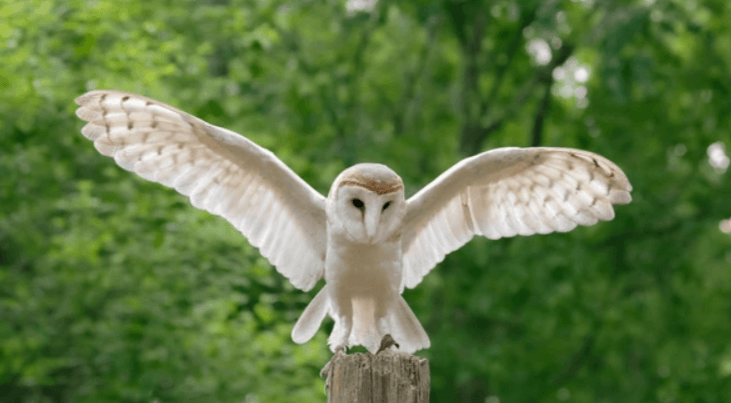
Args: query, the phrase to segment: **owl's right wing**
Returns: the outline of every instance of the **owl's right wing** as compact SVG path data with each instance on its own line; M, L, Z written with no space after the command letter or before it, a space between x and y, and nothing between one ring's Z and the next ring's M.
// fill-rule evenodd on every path
M147 179L168 186L189 197L193 206L223 217L231 223L297 288L309 291L323 275L326 246L326 223L325 198L306 183L272 153L236 133L212 125L170 106L142 96L116 91L99 90L90 92L76 99L78 117L89 122L81 132L92 141L100 153L113 158L118 165Z
M628 204L631 200L630 192L632 187L622 170L608 159L587 151L565 148L499 148L462 160L444 173L408 200L402 238L404 273L401 287L414 288L427 273L449 253L464 245L475 235L482 235L491 239L539 233L566 232L580 225L592 225L601 220L610 220L614 218L613 204Z

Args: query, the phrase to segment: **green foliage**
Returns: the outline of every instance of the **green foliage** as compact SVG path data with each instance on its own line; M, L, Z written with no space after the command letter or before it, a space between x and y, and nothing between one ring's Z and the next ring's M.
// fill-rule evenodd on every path
M410 195L466 155L501 146L559 146L583 148L607 156L625 170L634 186L632 205L617 207L615 220L568 233L490 241L477 238L449 257L406 297L432 339L432 349L418 353L431 359L433 401L499 402L724 402L731 393L731 238L719 230L719 221L731 217L729 172L709 165L708 145L720 141L731 148L731 26L731 6L722 0L592 1L379 1L372 11L348 11L344 2L289 2L277 0L140 1L12 0L0 3L0 397L9 402L251 402L326 401L317 371L331 356L326 346L327 324L308 345L295 345L289 331L312 295L294 290L226 221L192 208L183 196L119 169L81 136L73 98L93 88L111 88L147 95L242 134L270 149L323 194L339 171L356 162L382 162L401 173ZM542 40L551 45L552 59L542 64L526 50ZM589 80L575 73L582 65Z

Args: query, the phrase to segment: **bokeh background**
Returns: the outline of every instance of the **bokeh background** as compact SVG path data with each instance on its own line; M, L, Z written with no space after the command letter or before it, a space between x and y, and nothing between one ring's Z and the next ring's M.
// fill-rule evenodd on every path
M117 89L147 95L244 135L271 150L323 194L339 171L357 162L387 163L404 178L409 196L462 158L495 147L539 145L582 148L608 157L626 172L634 187L632 204L616 208L616 219L567 233L498 240L476 239L447 257L419 287L404 294L431 337L432 347L417 354L431 360L432 402L728 402L731 396L731 192L728 149L731 145L731 4L726 0L550 1L478 0L352 0L308 1L260 0L5 0L0 3L0 401L37 403L166 402L325 402L319 370L330 357L325 341L332 324L329 319L311 343L295 345L289 331L312 295L293 289L226 220L198 211L174 191L138 178L97 153L81 133L73 99L91 89Z

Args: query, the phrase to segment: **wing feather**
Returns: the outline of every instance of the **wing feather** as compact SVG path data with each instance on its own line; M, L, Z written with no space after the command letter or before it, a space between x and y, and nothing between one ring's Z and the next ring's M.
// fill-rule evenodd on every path
M460 247L475 235L483 235L491 239L520 235L543 234L570 231L578 225L592 225L601 220L614 219L613 205L630 203L632 187L623 171L609 160L591 152L565 148L502 148L483 153L462 161L451 168L407 201L407 209L402 240L404 259L404 273L402 287L414 287L448 253Z
M76 115L88 122L82 130L83 135L94 142L96 149L102 154L113 158L118 165L147 179L168 186L189 197L193 206L226 218L296 287L309 291L323 274L326 248L326 227L325 198L313 189L270 152L236 133L214 126L170 106L142 96L116 91L92 91L75 100L80 106ZM289 256L296 251L296 258Z

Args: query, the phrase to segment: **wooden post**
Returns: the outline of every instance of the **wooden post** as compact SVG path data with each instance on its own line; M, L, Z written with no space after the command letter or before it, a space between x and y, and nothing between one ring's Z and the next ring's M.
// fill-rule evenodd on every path
M328 403L428 403L430 382L429 367L428 360L408 354L386 351L375 355L368 353L360 353L344 356L336 356L331 363L327 376L326 386L329 390Z

